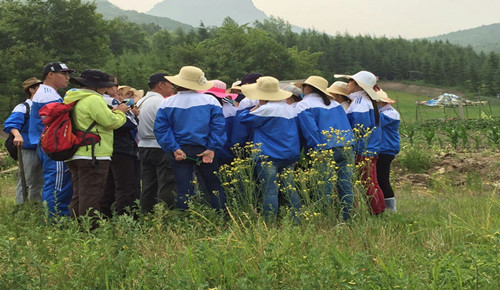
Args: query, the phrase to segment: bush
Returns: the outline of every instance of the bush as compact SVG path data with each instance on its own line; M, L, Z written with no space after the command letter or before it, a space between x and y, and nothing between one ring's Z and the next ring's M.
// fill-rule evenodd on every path
M423 173L427 171L431 167L432 163L432 155L428 152L419 148L420 149L413 148L409 148L405 153L401 154L398 159L401 165L405 168L411 172L416 173Z

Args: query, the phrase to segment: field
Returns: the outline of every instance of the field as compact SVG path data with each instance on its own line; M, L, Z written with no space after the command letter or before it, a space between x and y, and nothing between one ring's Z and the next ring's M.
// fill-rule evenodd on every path
M242 189L246 193L243 206L231 205L226 216L195 202L189 212L166 211L159 206L152 215L124 216L100 220L100 228L90 232L90 221L85 219L80 222L64 219L49 219L39 205L29 204L19 206L14 204L15 181L12 173L2 173L0 192L0 289L14 288L141 289L273 289L277 288L322 289L500 289L500 138L498 118L486 118L470 121L444 120L443 109L426 112L429 118L415 123L415 99L425 100L421 94L388 90L390 96L398 100L398 105L405 122L401 128L402 150L394 162L392 177L396 192L398 211L377 216L368 215L359 186L357 191L358 205L353 218L347 223L338 218L335 205L321 207L314 203L305 203L298 221L284 208L278 220L270 222L260 215L251 184ZM298 177L308 190L317 190L316 175L311 171ZM248 162L242 159L237 166L240 181L248 174ZM499 117L500 105L492 104L493 117ZM2 170L12 166L12 162L3 159ZM241 194L234 192L230 199L241 199Z

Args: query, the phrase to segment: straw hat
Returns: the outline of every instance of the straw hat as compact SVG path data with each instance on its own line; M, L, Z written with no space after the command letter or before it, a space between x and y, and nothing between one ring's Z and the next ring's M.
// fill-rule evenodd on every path
M120 91L124 94L122 95L126 95L132 88L131 86L125 85L120 85L122 86L118 86L118 90L122 90Z
M337 94L345 96L349 95L348 94L348 87L347 89L348 84L345 82L341 81L337 81L333 83L327 90L330 94Z
M380 90L376 92L379 97L379 100L376 101L381 102L392 104L396 102L395 101L389 98L386 92L384 92L381 88Z
M212 82L206 80L204 73L201 69L193 66L185 66L180 69L178 74L174 76L165 76L166 79L175 85L185 88L193 90L207 90L213 86Z
M228 96L232 99L235 99L237 96L237 94L231 94L226 92L226 85L227 84L222 81L218 80L212 80L210 81L214 83L214 86L208 90L200 91L197 92L202 93L208 93L214 95L219 98L223 98L227 96Z
M144 95L144 90L140 89L142 90L138 90L134 88L129 89L133 92L134 96L134 97L139 99L143 97Z
M328 86L328 82L325 78L318 76L310 76L303 82L298 82L293 84L300 89L302 85L306 84L314 87L322 92L328 96L330 96L330 94L327 90Z
M334 74L334 78L341 78L352 79L369 95L372 100L378 101L380 99L379 98L377 94L373 88L376 84L377 80L376 76L372 73L367 71L361 71L351 76L351 75Z
M248 84L241 87L242 93L249 99L259 100L274 101L285 100L293 94L283 90L279 88L279 83L278 79L268 76L263 77L259 77L256 83L252 84Z
M32 77L26 80L22 83L24 93L25 91L26 93L28 89L36 85L42 84L42 81L36 78L36 77Z

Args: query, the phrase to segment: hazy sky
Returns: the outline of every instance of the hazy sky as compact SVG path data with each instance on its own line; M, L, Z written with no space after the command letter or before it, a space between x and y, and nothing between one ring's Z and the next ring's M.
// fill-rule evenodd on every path
M364 35L411 38L428 37L500 22L500 0L253 0L254 5L268 15L272 15L282 18L292 24L305 28L311 28L331 34L347 32L352 35L360 34ZM161 0L108 0L121 8L146 12Z

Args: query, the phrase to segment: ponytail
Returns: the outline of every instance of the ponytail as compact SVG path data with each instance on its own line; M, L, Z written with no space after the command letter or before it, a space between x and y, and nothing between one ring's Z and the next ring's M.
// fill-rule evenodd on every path
M375 120L376 126L379 126L380 118L380 114L378 108L377 102L374 100L370 98L371 101L374 109Z

